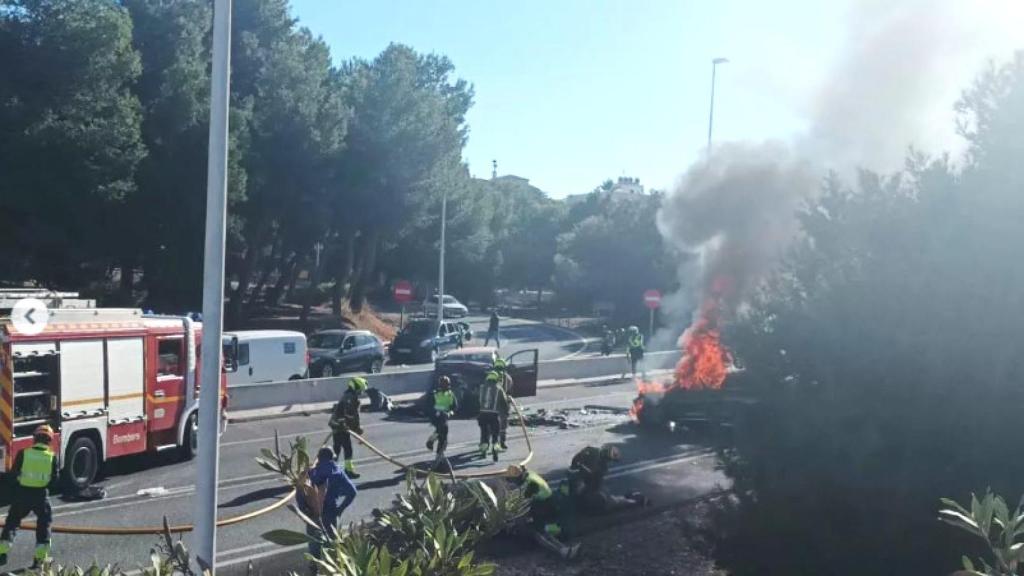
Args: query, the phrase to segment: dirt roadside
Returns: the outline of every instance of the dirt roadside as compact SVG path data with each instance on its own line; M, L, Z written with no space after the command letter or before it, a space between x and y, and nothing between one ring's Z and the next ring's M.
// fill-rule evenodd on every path
M582 544L579 557L573 562L564 561L548 553L520 543L501 554L487 554L484 558L497 564L496 576L578 576L589 575L670 576L724 576L725 572L716 569L706 541L702 534L706 527L711 504L707 501L699 501L668 509L632 522L613 524L606 528L586 534L581 540Z

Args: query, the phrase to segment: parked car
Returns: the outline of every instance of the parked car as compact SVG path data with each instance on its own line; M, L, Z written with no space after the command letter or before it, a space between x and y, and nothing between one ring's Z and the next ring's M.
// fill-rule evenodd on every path
M228 387L243 384L301 379L307 377L309 359L306 336L302 332L278 330L250 330L224 333L223 341L226 350L231 350L234 356L229 363L237 368L233 371L229 371L227 377Z
M468 308L460 302L455 297L446 294L443 298L443 312L445 318L463 318L468 316ZM438 306L438 297L436 295L426 298L423 304L423 310L425 314L431 317L436 317Z
M310 373L315 377L328 377L347 372L363 372L376 373L381 371L385 358L385 350L382 341L375 335L368 331L360 330L331 329L318 331L309 337L310 357Z
M408 364L432 362L445 352L462 347L465 341L472 337L472 333L467 323L444 320L440 322L434 319L423 318L410 321L396 337L390 345L389 356L392 363L403 363Z
M491 370L496 359L500 357L495 347L465 347L441 356L435 363L433 383L436 383L438 377L444 375L449 376L453 383L453 389L459 403L458 415L468 417L476 416L478 411L478 400L477 391L487 372ZM536 395L538 375L538 349L528 349L514 353L507 358L508 370L513 382L512 397L532 396ZM424 396L429 400L429 393Z

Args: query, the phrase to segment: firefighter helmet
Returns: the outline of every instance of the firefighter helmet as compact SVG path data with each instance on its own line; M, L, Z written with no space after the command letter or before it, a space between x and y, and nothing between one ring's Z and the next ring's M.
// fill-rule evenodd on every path
M49 441L52 441L54 433L54 430L47 424L42 424L35 429L33 433L33 438L44 437Z
M503 371L507 369L507 364L505 360L499 357L500 358L495 359L493 365L494 370Z
M485 379L488 382L498 383L501 379L499 374L495 371L491 371L486 374Z
M443 375L438 378L438 386L443 389L446 388L450 388L451 384L451 381L449 377Z
M600 452L602 457L610 461L619 461L621 458L621 453L619 449L615 445L607 444L602 446Z
M516 479L520 478L525 475L527 471L525 467L517 464L509 465L506 471L506 475L511 478Z
M365 391L368 387L367 381L364 378L356 376L350 379L348 383L348 386L357 393Z

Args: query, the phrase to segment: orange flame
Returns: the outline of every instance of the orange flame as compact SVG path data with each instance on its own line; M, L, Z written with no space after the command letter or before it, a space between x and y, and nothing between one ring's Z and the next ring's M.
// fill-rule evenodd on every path
M644 395L652 393L662 394L673 389L693 390L698 389L720 389L724 384L732 358L730 353L721 342L718 324L722 299L731 290L731 282L723 276L715 279L710 288L711 295L706 298L695 320L680 337L679 344L684 354L675 367L674 376L672 382L649 382L637 380L638 394L630 410L630 416L637 421L644 407Z

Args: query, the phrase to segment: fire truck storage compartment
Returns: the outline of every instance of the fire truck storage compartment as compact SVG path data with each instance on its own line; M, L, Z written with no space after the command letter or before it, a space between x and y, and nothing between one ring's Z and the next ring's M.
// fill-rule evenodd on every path
M142 420L145 416L144 401L144 350L142 338L113 338L106 341L106 346L109 411L108 416L111 425Z
M106 409L103 339L91 339L89 340L65 340L61 342L60 350L61 382L61 412L64 420L102 415Z
M26 437L31 435L36 426L45 423L57 424L58 420L56 412L59 400L60 362L55 343L15 343L12 348L13 363L14 409L13 413L14 437Z

